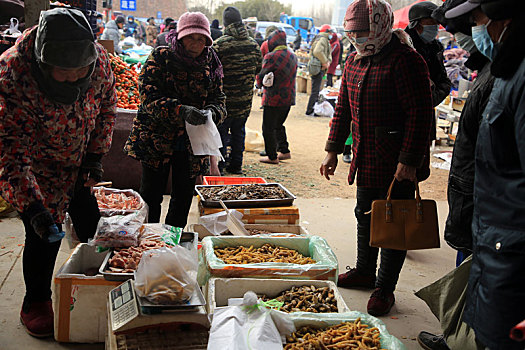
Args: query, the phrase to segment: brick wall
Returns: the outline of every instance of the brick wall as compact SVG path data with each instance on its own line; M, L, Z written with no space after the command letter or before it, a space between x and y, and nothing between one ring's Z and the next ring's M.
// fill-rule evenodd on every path
M125 16L131 15L135 17L146 18L153 17L157 18L157 12L160 11L163 19L167 17L171 17L177 19L185 12L187 11L187 6L185 0L135 0L137 11L120 11L120 0L113 0L113 11L119 11L123 12ZM99 12L103 12L102 1L98 0L97 3L97 9Z

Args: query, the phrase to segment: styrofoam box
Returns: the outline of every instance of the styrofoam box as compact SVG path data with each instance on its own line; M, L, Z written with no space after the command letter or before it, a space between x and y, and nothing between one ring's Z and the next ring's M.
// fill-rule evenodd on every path
M211 278L208 282L206 290L207 306L209 314L213 314L214 310L218 307L228 306L228 298L242 298L247 291L252 291L258 294L264 294L269 297L277 297L283 291L290 289L294 286L299 287L303 286L328 287L334 291L334 295L336 299L339 313L350 312L347 306L337 288L335 283L331 281L309 280L290 280L268 279L234 278L230 279L220 278Z
M106 334L107 322L107 300L109 291L122 282L106 281L102 275L88 276L84 274L88 269L97 272L106 254L96 253L96 247L83 243L78 245L70 256L55 275L53 299L54 309L54 335L56 340L60 342L80 342L85 343L104 342Z
M289 233L301 235L308 235L309 233L305 227L298 225L276 224L246 224L243 226L247 229L252 229L263 230L268 231L274 233ZM206 229L203 225L199 224L190 224L188 230L191 232L195 232L199 234L199 240L207 236L213 236L213 234Z

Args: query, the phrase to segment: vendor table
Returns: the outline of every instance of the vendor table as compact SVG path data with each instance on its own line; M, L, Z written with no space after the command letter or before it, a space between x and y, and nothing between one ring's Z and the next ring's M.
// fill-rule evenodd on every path
M458 123L462 112L457 111L453 109L449 106L444 104L441 104L435 107L436 118L438 122L440 118L441 119L445 120L450 123L447 132L446 130L447 138L447 143L450 145L454 143L456 138L457 130L457 125L454 123ZM439 126L439 122L435 124Z

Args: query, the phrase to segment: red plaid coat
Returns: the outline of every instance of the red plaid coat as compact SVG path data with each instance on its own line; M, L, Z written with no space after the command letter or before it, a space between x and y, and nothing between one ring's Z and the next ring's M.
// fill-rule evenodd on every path
M351 129L353 141L352 151L353 155L348 180L353 185L357 172L357 186L377 188L386 187L392 180L399 162L411 166L419 167L418 178L422 180L428 178L429 137L433 115L431 91L428 69L424 60L418 53L409 47L400 43L399 39L394 34L392 40L377 55L365 57L354 62L355 52L347 61L333 121L325 150L341 153Z

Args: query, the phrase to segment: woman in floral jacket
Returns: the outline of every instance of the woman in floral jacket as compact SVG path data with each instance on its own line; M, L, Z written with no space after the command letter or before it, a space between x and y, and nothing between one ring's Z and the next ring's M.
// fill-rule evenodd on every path
M171 30L167 38L169 46L157 47L152 53L145 64L139 79L139 90L141 103L130 136L123 150L130 156L142 162L142 175L140 193L150 208L148 222L159 222L163 195L171 167L172 173L172 188L170 206L164 223L178 227L185 227L192 199L196 177L207 173L208 157L194 155L185 128L185 122L195 125L203 124L207 121L206 111L210 111L214 122L219 123L226 117L225 102L226 98L222 88L223 71L220 61L212 48L209 22L203 14L198 12L193 13L187 12L180 17L177 30Z
M53 316L50 285L56 258L63 235L61 227L67 209L71 216L76 232L83 241L94 235L100 215L96 201L89 188L102 178L101 158L110 148L116 108L115 80L105 50L95 42L89 23L80 11L62 8L41 12L39 25L25 31L14 46L0 56L0 194L20 213L25 229L25 246L23 254L23 270L26 292L20 318L30 335L41 337L53 335Z

